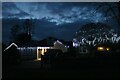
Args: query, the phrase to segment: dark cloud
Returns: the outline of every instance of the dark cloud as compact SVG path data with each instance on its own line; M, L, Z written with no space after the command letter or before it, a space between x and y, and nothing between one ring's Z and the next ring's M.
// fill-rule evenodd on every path
M78 19L80 18L78 17L83 18L79 16L86 16L86 14L90 12L91 8L90 8L93 3L88 4L90 3L12 3L8 4L10 3L6 3L2 5L4 6L3 9L3 13L7 13L2 15L5 16L7 16L7 14L14 14L12 15L14 16L20 14L24 15L28 17L31 17L31 16L27 15L26 14L29 14L36 18L43 18L45 17L54 18L54 20L50 20L56 22L59 24L61 24L65 22L65 23L74 22L74 20ZM16 16L20 18L23 16L19 15L21 16ZM10 8L7 6L11 6ZM23 13L27 13L25 14ZM11 15L9 15L11 16L13 16Z
M32 16L30 14L25 12L18 8L17 8L15 4L11 2L4 2L2 8L2 14L3 18L17 18L21 17Z

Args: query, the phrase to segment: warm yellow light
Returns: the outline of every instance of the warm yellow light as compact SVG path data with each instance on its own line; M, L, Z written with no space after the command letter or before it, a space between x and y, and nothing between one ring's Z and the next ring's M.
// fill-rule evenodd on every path
M41 60L41 58L36 59L39 60Z
M42 55L44 55L44 49L42 49Z
M105 49L108 51L111 49L107 48Z
M98 47L97 50L100 51L104 51L104 47Z
M45 49L45 52L47 52L47 49Z

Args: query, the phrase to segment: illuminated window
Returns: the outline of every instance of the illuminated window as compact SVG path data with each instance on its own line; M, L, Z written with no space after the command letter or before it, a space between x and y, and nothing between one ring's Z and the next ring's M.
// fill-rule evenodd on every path
M105 49L108 51L111 49L107 48Z
M100 51L104 51L104 47L98 47L97 50Z

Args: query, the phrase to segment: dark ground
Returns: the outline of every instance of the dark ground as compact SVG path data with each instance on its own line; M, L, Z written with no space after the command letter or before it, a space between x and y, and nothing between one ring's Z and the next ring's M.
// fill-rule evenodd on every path
M3 74L2 72L3 79L16 79L14 78L21 79L40 79L38 80L47 79L79 79L77 78L82 79L119 79L120 77L120 65L119 57L117 56L115 57L104 57L88 58L81 58L77 59L69 58L62 60L62 62L57 62L57 64L50 67L45 68L42 68L40 64L42 62L38 61L24 61L19 65L10 66L8 65L5 67L3 67Z

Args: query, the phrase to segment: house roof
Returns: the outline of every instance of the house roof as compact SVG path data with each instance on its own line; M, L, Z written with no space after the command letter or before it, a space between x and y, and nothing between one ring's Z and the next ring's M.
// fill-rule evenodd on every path
M9 49L10 47L15 46L17 49L18 45L17 44L13 43L11 44L6 48L3 50L5 51Z
M62 44L69 45L70 43L70 42L62 40L52 37L48 37L44 39L39 41L33 40L31 40L31 41L24 44L17 44L17 45L14 43L13 43L9 46L6 48L12 47L10 46L15 45L17 47L35 47L39 46L43 47L50 46L54 46L54 41L55 43L58 39Z

